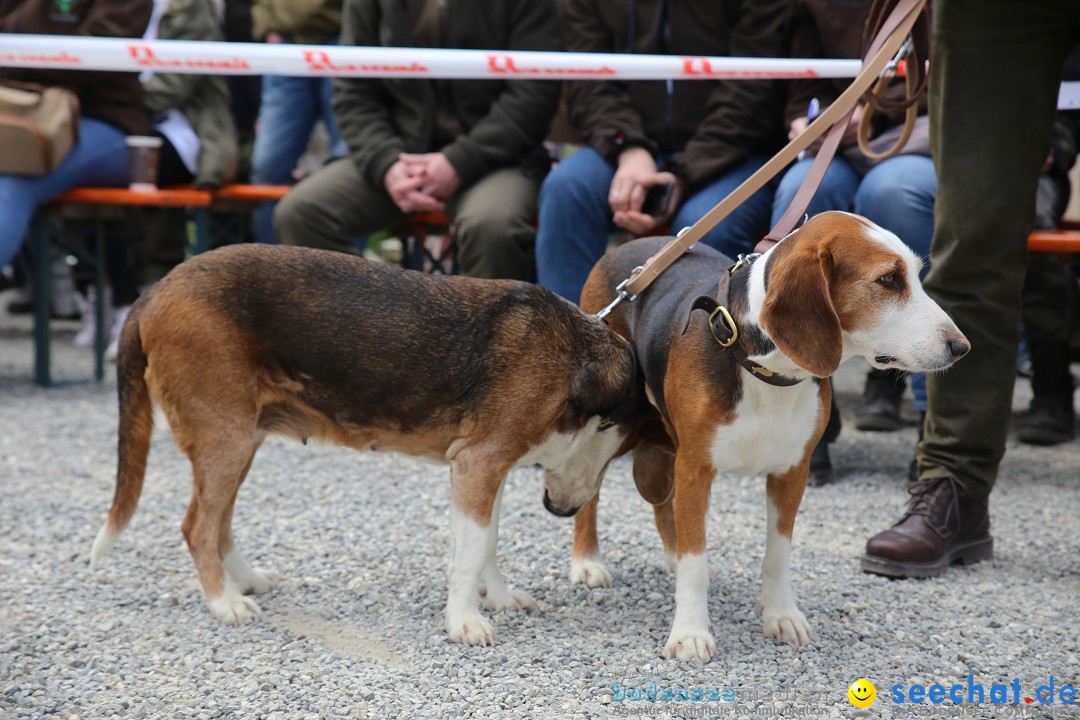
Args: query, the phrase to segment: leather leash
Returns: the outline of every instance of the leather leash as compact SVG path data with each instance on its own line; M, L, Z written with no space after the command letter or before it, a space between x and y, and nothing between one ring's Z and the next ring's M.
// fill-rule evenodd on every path
M803 183L788 209L756 250L766 249L792 231L803 218L807 207L818 187L847 127L849 118L860 98L873 86L879 93L894 73L901 58L911 55L913 45L908 38L924 10L927 0L897 0L896 5L880 26L865 55L862 68L850 86L800 134L693 225L684 229L665 246L616 287L616 298L596 315L602 320L624 301L634 301L663 272L736 208L792 162L822 134L829 131ZM891 152L899 152L900 143ZM909 112L906 121L915 117ZM909 61L909 71L914 63Z

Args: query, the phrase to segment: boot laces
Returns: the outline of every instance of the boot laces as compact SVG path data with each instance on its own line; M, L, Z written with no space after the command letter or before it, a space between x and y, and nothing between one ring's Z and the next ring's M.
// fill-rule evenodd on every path
M926 517L930 525L940 530L945 530L949 516L958 513L958 484L956 478L946 477L920 479L909 488L909 492L912 496L905 516L920 515ZM935 508L941 504L943 494L949 494L947 510L940 517L942 523L939 527L934 521Z

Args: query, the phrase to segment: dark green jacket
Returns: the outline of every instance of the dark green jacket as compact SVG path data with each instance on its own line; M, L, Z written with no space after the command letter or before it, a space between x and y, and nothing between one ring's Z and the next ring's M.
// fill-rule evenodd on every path
M381 188L385 174L400 153L444 152L466 187L494 169L524 164L542 174L551 164L542 145L558 103L561 85L556 81L450 80L449 98L464 133L446 147L434 147L436 95L431 79L337 78L334 82L333 108L342 133L360 173ZM556 0L447 0L446 46L452 48L557 51L562 47ZM341 39L341 45L414 47L409 15L402 0L347 0Z
M270 31L279 33L289 42L301 44L324 44L339 35L341 23L342 0L256 0L251 9L253 38L262 41Z
M200 141L200 149L197 172L194 181L197 186L219 186L233 177L238 153L236 130L231 112L228 91L224 78L211 75L155 73L144 85L146 107L152 115L175 107L186 117ZM223 37L211 0L171 0L160 22L157 37L163 40L221 41Z

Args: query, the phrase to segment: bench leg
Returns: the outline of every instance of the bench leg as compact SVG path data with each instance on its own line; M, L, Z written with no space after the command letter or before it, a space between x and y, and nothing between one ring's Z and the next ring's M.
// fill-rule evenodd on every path
M209 211L204 208L196 208L194 212L195 230L195 245L190 249L193 256L206 252L213 247L213 243L211 235Z
M51 333L50 328L51 276L51 259L45 223L39 214L33 219L31 231L31 249L33 284L35 383L43 387L51 387L50 358Z
M94 254L95 284L95 318L96 322L94 344L94 380L101 381L104 377L104 356L107 343L105 292L106 281L105 222L99 219L95 224Z

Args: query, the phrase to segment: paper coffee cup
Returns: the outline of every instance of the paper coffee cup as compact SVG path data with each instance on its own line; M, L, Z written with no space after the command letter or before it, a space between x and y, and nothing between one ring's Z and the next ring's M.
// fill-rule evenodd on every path
M151 192L157 190L157 178L160 153L163 141L161 137L153 136L127 136L126 143L128 148L130 181L129 189L138 192Z

